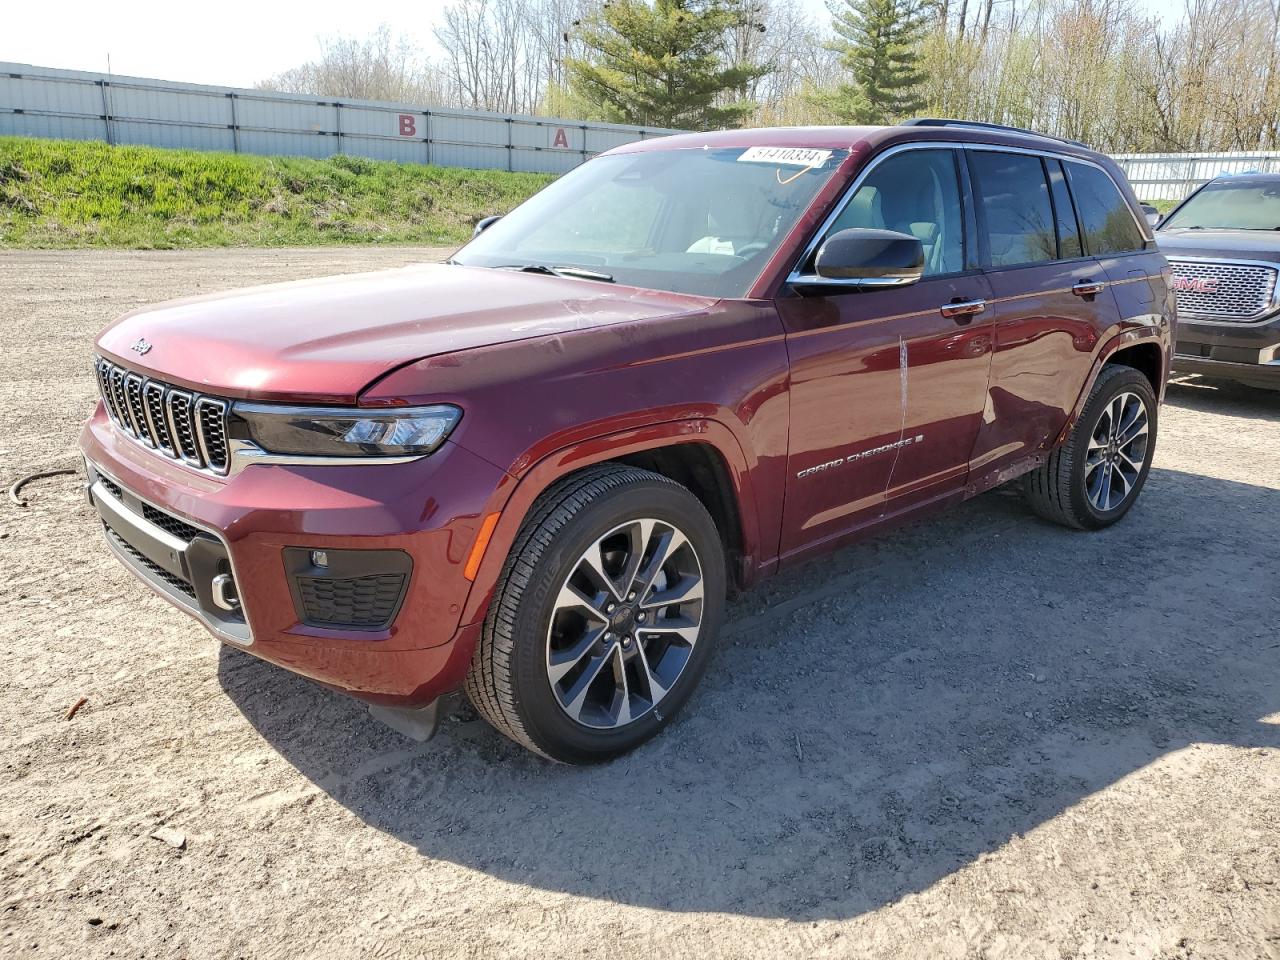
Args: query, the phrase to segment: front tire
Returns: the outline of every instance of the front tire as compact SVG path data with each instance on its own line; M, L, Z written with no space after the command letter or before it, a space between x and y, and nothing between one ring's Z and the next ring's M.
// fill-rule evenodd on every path
M1152 386L1143 373L1127 366L1111 365L1104 367L1094 385L1080 417L1066 442L1053 451L1046 462L1026 475L1024 491L1031 507L1040 517L1078 530L1100 530L1120 520L1132 507L1144 485L1151 466L1157 431L1158 407Z
M724 549L712 518L690 490L658 474L622 465L605 465L565 478L542 495L532 508L502 571L464 688L479 713L504 735L541 755L567 763L596 763L629 751L657 734L689 699L710 659L723 614L726 579Z

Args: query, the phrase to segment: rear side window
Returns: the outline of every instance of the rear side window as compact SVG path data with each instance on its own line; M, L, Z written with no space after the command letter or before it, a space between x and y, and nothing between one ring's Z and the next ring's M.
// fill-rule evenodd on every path
M1146 241L1127 203L1110 177L1099 168L1075 162L1065 162L1065 166L1083 231L1086 249L1091 256L1145 250Z
M1041 159L1035 156L984 151L970 151L970 166L979 200L980 211L979 228L984 231L991 265L998 267L1057 260L1057 239L1049 187Z

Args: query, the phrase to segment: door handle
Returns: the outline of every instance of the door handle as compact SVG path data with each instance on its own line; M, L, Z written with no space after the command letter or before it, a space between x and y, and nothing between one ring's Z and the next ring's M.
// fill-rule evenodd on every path
M966 324L971 321L973 317L986 310L986 301L982 299L966 300L957 299L940 307L940 311L943 317L954 319L958 324Z
M1072 293L1081 297L1093 296L1103 291L1107 285L1103 282L1088 280L1077 282L1072 288Z

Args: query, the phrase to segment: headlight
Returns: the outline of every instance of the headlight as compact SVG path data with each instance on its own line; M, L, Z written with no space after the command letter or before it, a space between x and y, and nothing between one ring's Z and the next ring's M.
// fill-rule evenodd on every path
M249 440L266 451L277 454L330 457L417 456L431 453L440 446L461 418L462 410L448 405L370 410L286 406L269 404L235 403L229 427L233 437Z

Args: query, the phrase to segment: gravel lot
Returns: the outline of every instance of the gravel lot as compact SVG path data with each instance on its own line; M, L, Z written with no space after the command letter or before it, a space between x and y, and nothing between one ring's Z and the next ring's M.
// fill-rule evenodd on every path
M418 746L372 721L361 707L217 642L133 581L108 554L74 477L34 483L27 509L0 502L0 554L10 574L0 593L0 955L53 957L540 956L1163 958L1280 958L1280 397L1198 381L1171 386L1154 469L1142 500L1124 523L1100 535L1072 533L1034 520L1017 497L998 490L950 514L787 573L733 604L726 638L690 711L658 741L605 768L574 769L542 763L473 720L453 720L435 741ZM0 253L0 480L75 463L74 436L95 395L88 360L93 333L130 306L189 292L437 258L441 250Z

